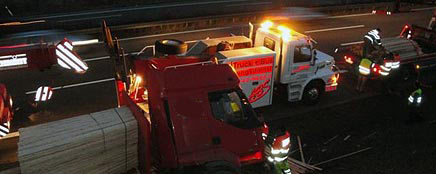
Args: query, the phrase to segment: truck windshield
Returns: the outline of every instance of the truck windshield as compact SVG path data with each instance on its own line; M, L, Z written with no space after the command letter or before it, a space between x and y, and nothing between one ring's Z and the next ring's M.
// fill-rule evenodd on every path
M249 129L261 126L261 124L247 99L240 89L236 90L231 90L221 91L209 93L209 99L211 107L212 113L215 119L222 121L239 128L245 129Z

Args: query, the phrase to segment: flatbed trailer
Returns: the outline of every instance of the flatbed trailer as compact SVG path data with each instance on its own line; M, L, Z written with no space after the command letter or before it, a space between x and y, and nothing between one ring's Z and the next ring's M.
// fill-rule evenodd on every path
M399 36L382 39L382 45L386 55L392 54L399 57L399 68L402 73L407 75L416 73L417 65L424 65L418 68L428 68L436 66L436 31L426 28L414 25L405 25ZM352 72L358 74L358 66L362 58L363 42L355 44L340 47L335 50L340 57L343 57L346 67ZM379 68L375 67L371 76L371 77L376 79L381 77ZM383 62L375 62L379 64Z

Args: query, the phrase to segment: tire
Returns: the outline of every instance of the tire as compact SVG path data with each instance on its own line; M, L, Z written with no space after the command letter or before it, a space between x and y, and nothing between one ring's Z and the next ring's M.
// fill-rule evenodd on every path
M211 162L204 165L204 174L241 174L241 172L239 168L228 162L222 161L218 161L216 162Z
M155 47L156 51L164 54L168 54L172 55L185 53L186 52L188 47L187 44L181 41L173 39L162 39L164 40L159 40L155 42Z
M321 94L323 93L322 88L322 83L318 82L311 82L305 87L303 95L303 101L305 104L312 105L316 104L319 102Z

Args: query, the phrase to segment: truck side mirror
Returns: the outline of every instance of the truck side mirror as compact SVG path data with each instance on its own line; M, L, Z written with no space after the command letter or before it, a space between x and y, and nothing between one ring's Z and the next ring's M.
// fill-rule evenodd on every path
M315 65L317 59L316 54L317 56L317 51L315 50L311 51L313 52L312 57L313 55L313 58L311 62L312 67L314 65Z

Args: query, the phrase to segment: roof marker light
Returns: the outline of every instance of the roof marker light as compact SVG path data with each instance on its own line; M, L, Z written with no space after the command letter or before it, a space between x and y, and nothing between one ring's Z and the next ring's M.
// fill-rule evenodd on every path
M266 29L266 30L270 28L274 25L273 22L272 22L268 20L266 21L261 24L261 28Z

